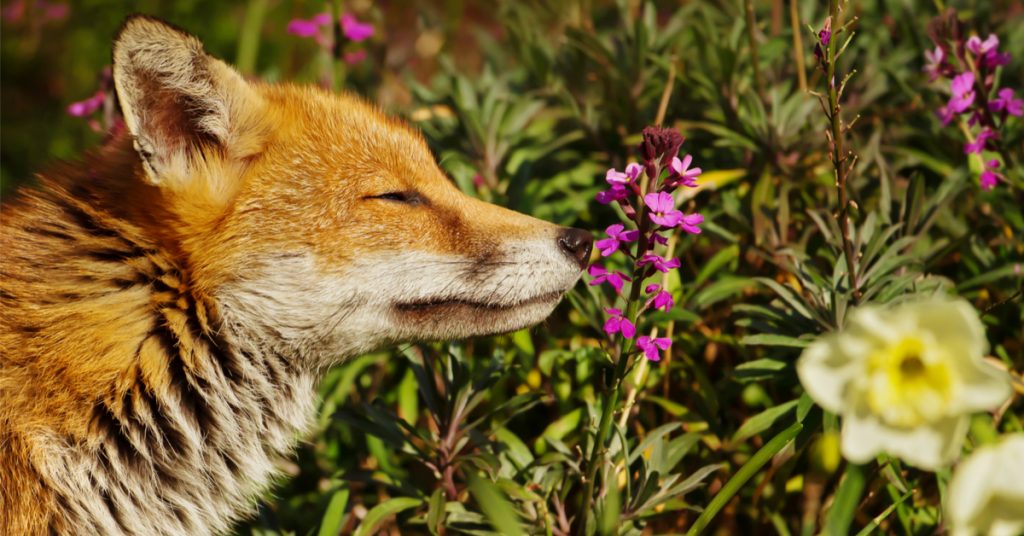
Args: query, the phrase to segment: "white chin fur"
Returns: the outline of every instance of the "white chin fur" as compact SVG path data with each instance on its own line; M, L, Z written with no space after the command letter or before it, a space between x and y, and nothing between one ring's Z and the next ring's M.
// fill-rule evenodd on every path
M507 244L493 262L416 251L382 252L359 260L334 274L325 272L311 254L266 259L251 268L247 276L224 286L216 294L227 327L281 350L323 364L394 343L421 340L445 340L513 331L539 323L551 313L565 292L573 286L581 274L579 266L559 250L554 240L537 240Z

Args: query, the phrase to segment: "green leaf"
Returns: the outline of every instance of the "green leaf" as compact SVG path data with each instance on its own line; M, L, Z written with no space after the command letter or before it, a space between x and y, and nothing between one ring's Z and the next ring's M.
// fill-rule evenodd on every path
M389 517L397 514L409 509L420 506L424 503L423 499L410 497L397 497L386 500L368 511L362 522L353 534L356 536L369 536L376 533L376 529Z
M765 410L752 417L743 423L734 435L731 441L734 443L738 443L760 433L774 425L778 420L792 411L797 405L799 399L795 399Z
M796 338L782 335L772 334L756 334L742 337L739 342L745 345L754 345L777 346L803 348L809 346L811 341Z
M687 536L695 536L703 531L732 498L736 495L746 482L751 478L774 456L793 440L802 429L802 424L795 423L781 432L759 450L734 474L711 500L706 507L687 532Z
M445 506L446 504L444 491L439 487L431 496L428 504L427 521L427 527L431 534L435 535L440 534L442 528L445 520Z
M849 463L845 471L826 519L823 534L830 536L845 536L849 534L849 530L866 485L866 469L864 465Z
M855 536L868 536L876 529L880 526L881 522L888 518L891 513L895 510L914 494L912 492L906 492L880 514L877 516L860 531Z
M513 505L495 484L471 471L469 475L469 489L474 498L480 505L489 522L500 534L514 536L525 535Z
M349 497L350 491L347 487L342 487L332 494L321 522L320 528L318 532L318 536L334 536L340 533L345 516L345 511Z

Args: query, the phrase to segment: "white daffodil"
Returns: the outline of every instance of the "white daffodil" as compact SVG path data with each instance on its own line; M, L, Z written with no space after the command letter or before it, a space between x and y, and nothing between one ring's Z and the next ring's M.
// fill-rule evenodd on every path
M800 380L812 399L824 408L843 417L841 448L844 457L856 463L867 462L884 451L921 468L934 470L949 464L960 451L967 427L969 413L995 409L1011 395L1009 376L982 360L988 345L979 316L967 301L933 298L926 301L911 302L890 308L863 305L852 312L846 330L823 336L805 349L797 365Z
M956 468L948 489L946 509L952 536L988 535L993 536L1016 536L1024 533L1024 434L1014 434L1003 438L999 443L980 447Z

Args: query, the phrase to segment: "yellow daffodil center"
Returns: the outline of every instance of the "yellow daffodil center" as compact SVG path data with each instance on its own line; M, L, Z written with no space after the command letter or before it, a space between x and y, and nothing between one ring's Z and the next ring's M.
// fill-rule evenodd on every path
M873 353L868 361L868 378L867 401L869 409L889 425L906 428L914 427L943 417L950 404L955 398L956 380L948 355L942 348L928 344L919 337L908 336Z

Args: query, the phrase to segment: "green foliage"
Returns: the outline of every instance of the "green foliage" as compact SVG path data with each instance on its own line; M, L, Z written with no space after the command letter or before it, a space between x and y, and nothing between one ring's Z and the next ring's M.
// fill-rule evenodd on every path
M519 333L459 343L419 345L358 357L329 371L322 382L318 427L283 469L287 476L261 503L259 515L236 528L239 534L373 534L401 527L402 533L451 534L829 533L931 534L944 525L940 505L950 475L923 473L886 457L862 467L839 462L834 450L837 418L815 408L798 383L794 363L801 350L821 332L839 329L856 301L849 283L824 114L815 98L800 87L797 69L802 61L810 90L825 86L806 27L820 28L828 9L798 1L796 29L789 22L787 2L754 2L758 64L753 66L742 2L506 1L483 5L453 1L381 6L347 2L378 27L366 62L346 68L344 84L420 127L443 168L464 192L558 223L600 231L617 220L615 210L592 201L609 166L622 169L643 128L659 116L689 137L686 146L705 171L684 209L705 215L704 234L683 238L675 248L684 264L667 283L678 304L672 312L650 315L651 325L673 338L672 357L627 375L634 402L615 416L594 504L579 499L612 367L601 328L603 318L596 289L580 283L545 325ZM927 20L937 13L931 1L853 2L857 35L839 61L840 71L858 70L845 89L843 117L856 121L845 140L860 155L849 180L852 256L863 301L889 303L922 293L958 293L982 311L994 357L1012 371L1024 371L1024 309L1021 305L1024 222L1022 190L1006 185L984 193L955 128L943 129L933 113L947 97L920 72ZM327 4L261 0L244 3L132 2L77 1L64 22L3 22L3 130L0 169L4 195L53 157L68 157L102 140L85 122L62 113L67 103L92 95L120 14L139 10L162 16L202 36L209 50L264 80L319 81L325 60L314 43L286 34L286 20L323 11ZM981 34L998 33L1015 59L1001 74L1004 86L1023 88L1024 15L1000 4L956 2L967 25ZM1020 398L971 430L971 446L1001 432L1023 430ZM1010 121L1003 143L1024 166L1022 120ZM591 509L590 526L579 529L580 509ZM803 50L794 49L794 30L801 33ZM766 86L759 96L754 70Z

